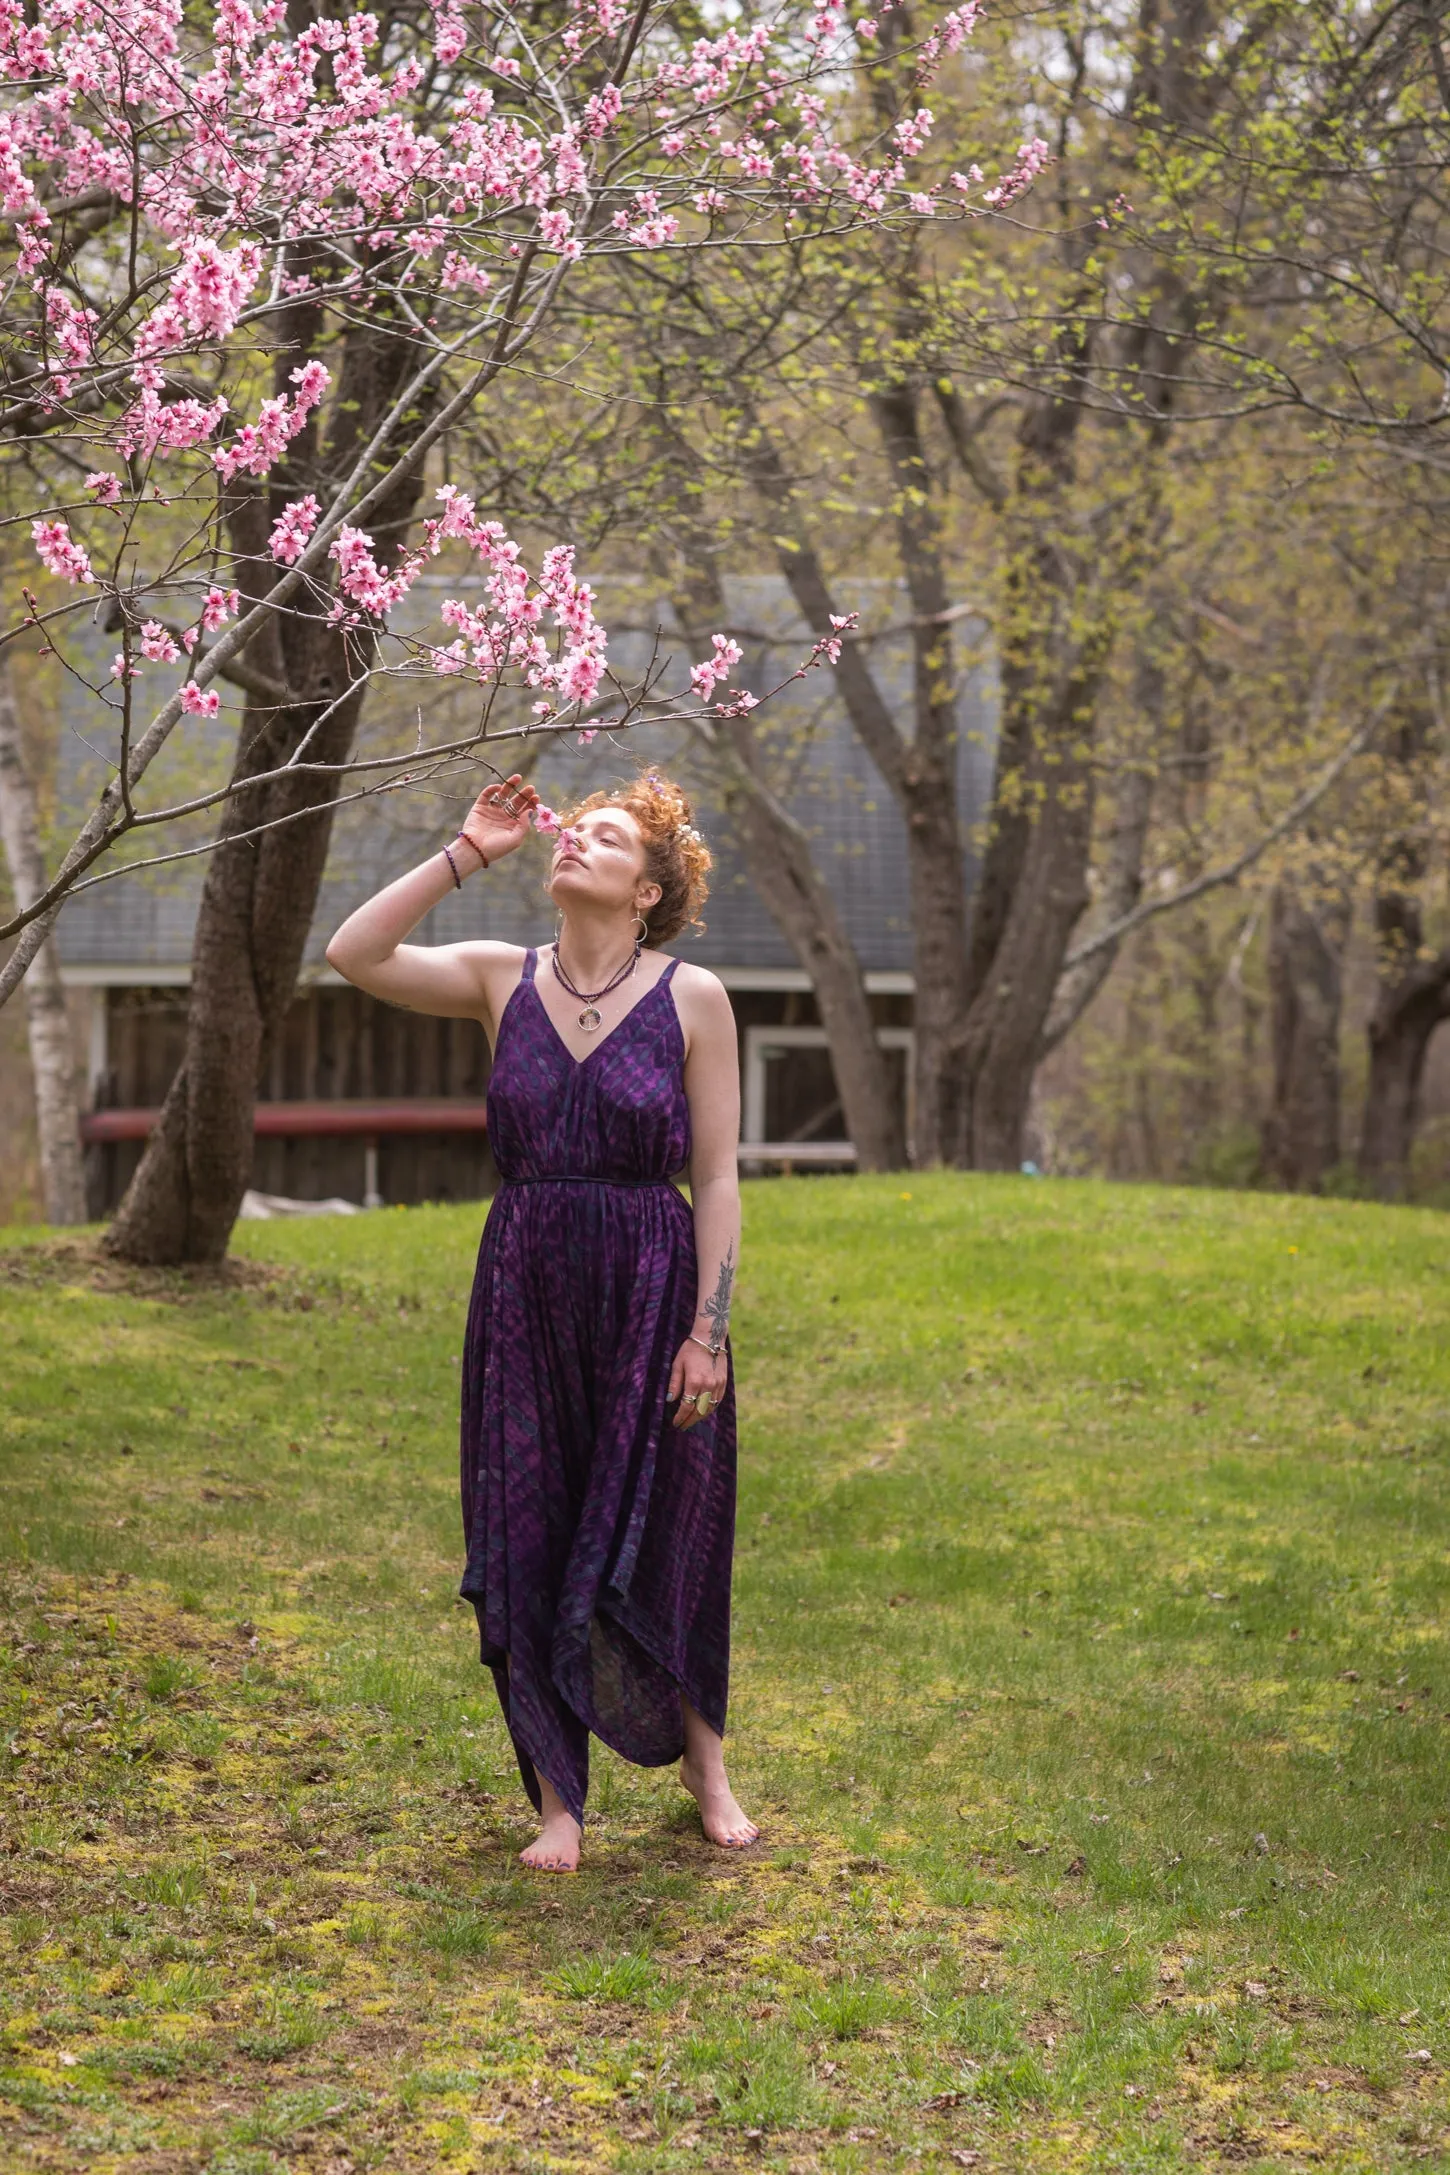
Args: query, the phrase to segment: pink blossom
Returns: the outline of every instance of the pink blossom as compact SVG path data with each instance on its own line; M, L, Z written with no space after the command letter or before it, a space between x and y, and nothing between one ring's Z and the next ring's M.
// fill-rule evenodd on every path
M1051 161L1051 148L1044 139L1036 138L1020 146L1014 166L983 197L984 203L994 208L1003 208L1025 193L1035 178Z
M956 51L975 27L983 12L982 0L966 0L966 4L951 11L943 19L939 27L941 39L949 52Z
M48 572L70 583L88 582L93 578L91 565L87 553L71 536L68 526L64 521L47 522L38 518L31 524L31 534L38 555Z
M444 65L450 64L462 54L467 45L467 31L463 16L454 9L439 12L434 33L434 50L437 60Z
M289 504L273 524L269 544L269 553L273 560L281 564L292 565L300 558L317 522L320 510L317 498L309 494Z
M604 668L603 660L591 651L580 649L570 652L562 668L559 685L565 700L570 703L585 703L593 699L603 676Z
M160 447L186 451L206 441L229 410L225 395L218 395L209 408L191 396L163 405L157 386L144 382L138 402L122 417L114 435L117 448L122 454L148 457Z
M84 478L85 486L99 505L112 506L119 502L121 494L121 480L114 473L107 471L97 471L89 474Z
M228 252L209 239L199 238L186 244L181 265L171 281L170 300L190 333L220 336L230 333L257 282L263 256L259 244L246 241Z
M487 271L473 264L469 258L457 250L450 250L445 257L439 276L441 287L451 293L466 285L481 293L485 292L492 283L491 276Z
M140 632L140 645L143 656L152 661L168 663L178 660L181 654L178 644L160 622L152 620L143 623Z
M214 632L224 625L228 617L236 615L239 602L239 592L234 588L226 592L214 586L208 592L203 604L200 623L203 631Z
M701 700L708 700L717 682L722 683L728 679L733 668L741 659L743 652L735 640L717 632L712 638L714 655L691 668L690 677L691 686Z
M297 390L290 404L285 397L273 397L261 403L257 423L244 425L230 445L217 448L213 456L214 465L225 482L230 482L238 472L260 476L266 474L304 427L312 410L319 404L330 382L330 374L321 363L313 361L294 370L290 376Z
M553 809L542 803L537 803L532 812L533 827L540 833L547 834L558 832L561 827L561 818Z
M877 38L879 26L875 18L863 17L856 25L856 34L859 40L864 43L873 41Z
M584 134L591 139L597 139L605 135L619 118L623 108L623 97L618 87L611 84L591 96L586 103L584 118Z
M833 666L839 661L842 645L839 635L856 630L859 619L859 614L852 613L843 616L829 615L832 628L836 631L832 636L818 639L814 645L809 662L813 666L824 656Z
M917 113L898 122L893 132L895 140L903 154L908 157L918 156L924 148L932 130L934 118L929 108L920 108Z
M381 618L408 594L424 562L425 552L405 552L390 574L381 570L373 556L371 535L351 525L342 525L327 555L340 566L339 583L341 591L365 612Z
M79 366L91 361L93 352L91 328L98 320L95 310L79 308L61 289L51 288L45 296L45 316L48 335L59 358L68 365Z
M219 693L213 688L201 689L195 680L188 680L180 691L180 705L184 714L215 718L219 711Z
M639 246L651 249L659 248L676 237L679 230L679 220L672 216L652 217L629 229L629 240Z

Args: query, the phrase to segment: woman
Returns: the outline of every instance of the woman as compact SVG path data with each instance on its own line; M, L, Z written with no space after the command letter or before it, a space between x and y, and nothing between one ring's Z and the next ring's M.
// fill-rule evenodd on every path
M423 949L403 940L450 888L520 847L538 796L516 775L481 792L455 841L352 914L327 947L330 964L370 994L429 1014L480 1018L495 1049L486 1110L501 1182L483 1233L468 1320L463 1379L462 1490L467 1566L460 1590L477 1610L482 1660L492 1668L526 1788L543 1826L521 1859L532 1867L573 1872L579 1860L591 1731L627 1758L649 1766L677 1759L711 1842L741 1848L759 1834L733 1797L723 1761L735 1472L734 1386L726 1333L739 1246L737 1041L730 1003L716 976L659 954L703 903L710 860L680 789L650 772L617 793L592 795L558 836L546 887L559 913L556 943L540 950L490 940ZM671 1179L689 1169L690 1205Z

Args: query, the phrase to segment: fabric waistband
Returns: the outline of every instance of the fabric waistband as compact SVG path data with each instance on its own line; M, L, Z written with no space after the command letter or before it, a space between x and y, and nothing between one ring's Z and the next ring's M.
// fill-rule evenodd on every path
M559 1173L534 1175L514 1178L501 1178L500 1187L558 1184L584 1184L629 1189L669 1188L678 1190L672 1178L613 1178L590 1174Z

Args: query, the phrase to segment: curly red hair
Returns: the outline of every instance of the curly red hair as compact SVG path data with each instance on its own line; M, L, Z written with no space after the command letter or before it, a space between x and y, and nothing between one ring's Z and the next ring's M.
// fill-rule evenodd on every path
M661 897L644 915L647 947L666 944L686 926L704 929L697 916L708 894L708 877L714 858L694 825L691 803L681 787L654 771L645 771L619 789L595 791L577 805L565 819L569 823L588 811L607 806L622 808L634 818L642 834L646 876L660 885Z

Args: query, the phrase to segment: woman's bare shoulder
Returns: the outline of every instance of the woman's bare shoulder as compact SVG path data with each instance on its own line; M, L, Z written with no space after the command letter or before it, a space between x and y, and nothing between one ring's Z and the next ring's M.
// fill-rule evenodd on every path
M718 976L709 970L693 963L680 961L672 980L677 1009L691 1047L705 1039L718 1048L735 1036L734 1015L727 990Z
M715 990L725 995L725 986L718 975L711 970L693 962L677 958L675 979L677 986Z
M678 998L697 1004L707 1010L721 1011L731 1009L728 993L720 977L709 969L692 962L677 960L673 986Z

